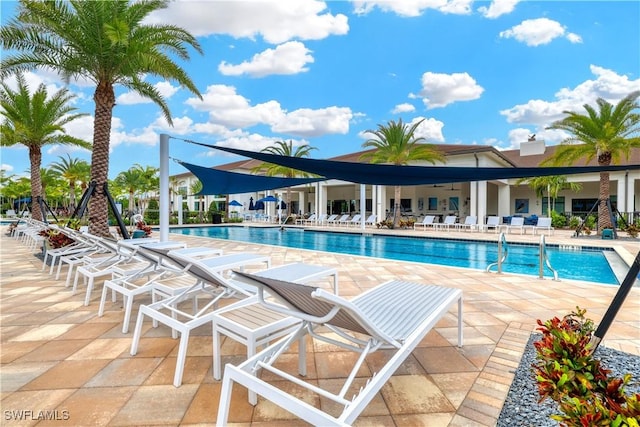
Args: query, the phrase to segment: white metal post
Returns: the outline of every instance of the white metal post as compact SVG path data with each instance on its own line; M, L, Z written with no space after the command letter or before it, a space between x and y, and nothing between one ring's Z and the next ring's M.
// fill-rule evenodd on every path
M169 135L165 134L160 134L160 192L159 201L160 235L160 241L168 241L169 229L169 177Z

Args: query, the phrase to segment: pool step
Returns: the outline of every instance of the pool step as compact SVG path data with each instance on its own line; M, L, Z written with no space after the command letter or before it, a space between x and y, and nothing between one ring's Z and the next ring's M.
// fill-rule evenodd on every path
M628 272L630 267L626 264L622 258L614 251L603 251L603 255L604 255L619 283L622 283ZM637 279L635 285L636 286L640 286L640 280Z

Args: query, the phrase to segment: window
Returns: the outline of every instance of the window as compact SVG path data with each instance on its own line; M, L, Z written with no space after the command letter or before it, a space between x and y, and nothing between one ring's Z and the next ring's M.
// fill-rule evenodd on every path
M565 211L565 198L564 196L560 196L555 199L555 203L552 207L552 209L556 212L560 213L564 213ZM548 214L547 210L548 206L548 197L543 197L542 200L542 212L543 216Z
M428 200L428 210L430 211L434 211L438 210L438 198L436 197L429 197Z
M412 199L401 199L400 208L401 206L401 212L407 211L411 211L412 210L411 203ZM390 204L391 210L393 210L395 206L395 201L394 199L390 199Z

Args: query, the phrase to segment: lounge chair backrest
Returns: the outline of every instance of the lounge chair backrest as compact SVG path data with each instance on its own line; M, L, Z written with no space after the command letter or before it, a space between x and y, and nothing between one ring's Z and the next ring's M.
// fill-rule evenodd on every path
M446 216L443 223L446 224L455 224L457 217L452 215L453 216Z
M466 216L464 224L467 225L473 225L477 224L477 216Z
M368 223L374 223L376 221L377 217L377 215L373 214L367 218L365 222Z
M535 226L544 228L551 227L551 218L547 217L540 217L539 219L538 217L537 225Z
M426 215L423 220L422 223L423 224L433 224L435 219L435 216L433 215Z
M510 226L523 226L524 224L524 217L512 217L511 221Z
M357 214L349 221L354 222L360 222L361 220L361 215L359 214Z
M338 220L338 222L343 222L348 220L349 218L349 214L345 214L341 216Z
M339 216L337 214L333 214L331 215L325 220L329 222L332 221L337 220L335 219Z
M496 216L489 216L487 219L487 224L485 225L491 226L495 226L499 225L500 219L500 217Z
M318 322L346 329L355 332L371 335L360 323L347 312L341 309L335 304L331 304L314 298L314 294L321 290L316 287L273 279L259 276L239 271L233 273L248 279L259 288L266 288L267 292L278 299L292 309L305 316L310 316L318 319L327 318L322 322ZM348 301L336 295L334 299L343 301L345 306L350 305Z

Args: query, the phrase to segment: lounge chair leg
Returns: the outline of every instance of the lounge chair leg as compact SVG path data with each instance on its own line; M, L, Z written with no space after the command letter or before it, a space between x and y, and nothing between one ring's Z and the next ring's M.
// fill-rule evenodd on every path
M299 373L302 377L307 375L306 362L307 358L306 357L306 335L302 335L299 339L299 346L298 350L299 358Z
M220 398L216 423L217 426L226 426L228 419L228 412L230 407L231 401L231 397L233 389L233 382L229 375L225 375L223 380Z
M138 313L136 324L134 331L130 353L133 357L137 354L137 350L141 334L142 327L144 319L144 307L141 307Z
M256 353L256 349L254 340L250 340L247 344L247 359L249 359L255 355ZM257 405L257 394L249 389L248 390L248 399L249 403L253 406Z
M104 310L105 304L108 288L106 284L103 287L103 289L99 306L98 315L98 317L102 317L104 313Z
M123 294L123 300L126 300L125 304L125 311L122 330L122 333L127 333L128 331L130 320L132 309L133 301L133 297L132 295L128 295L128 296Z
M86 306L88 306L90 301L91 294L94 282L94 278L95 277L91 276L87 285L87 289L84 304Z
M185 361L189 338L189 329L181 331L180 343L179 346L174 378L174 382L173 383L175 387L180 387L182 383L182 379L184 368Z
M215 380L219 381L221 378L221 337L215 322L213 322L213 334L212 332L213 340L213 376Z

